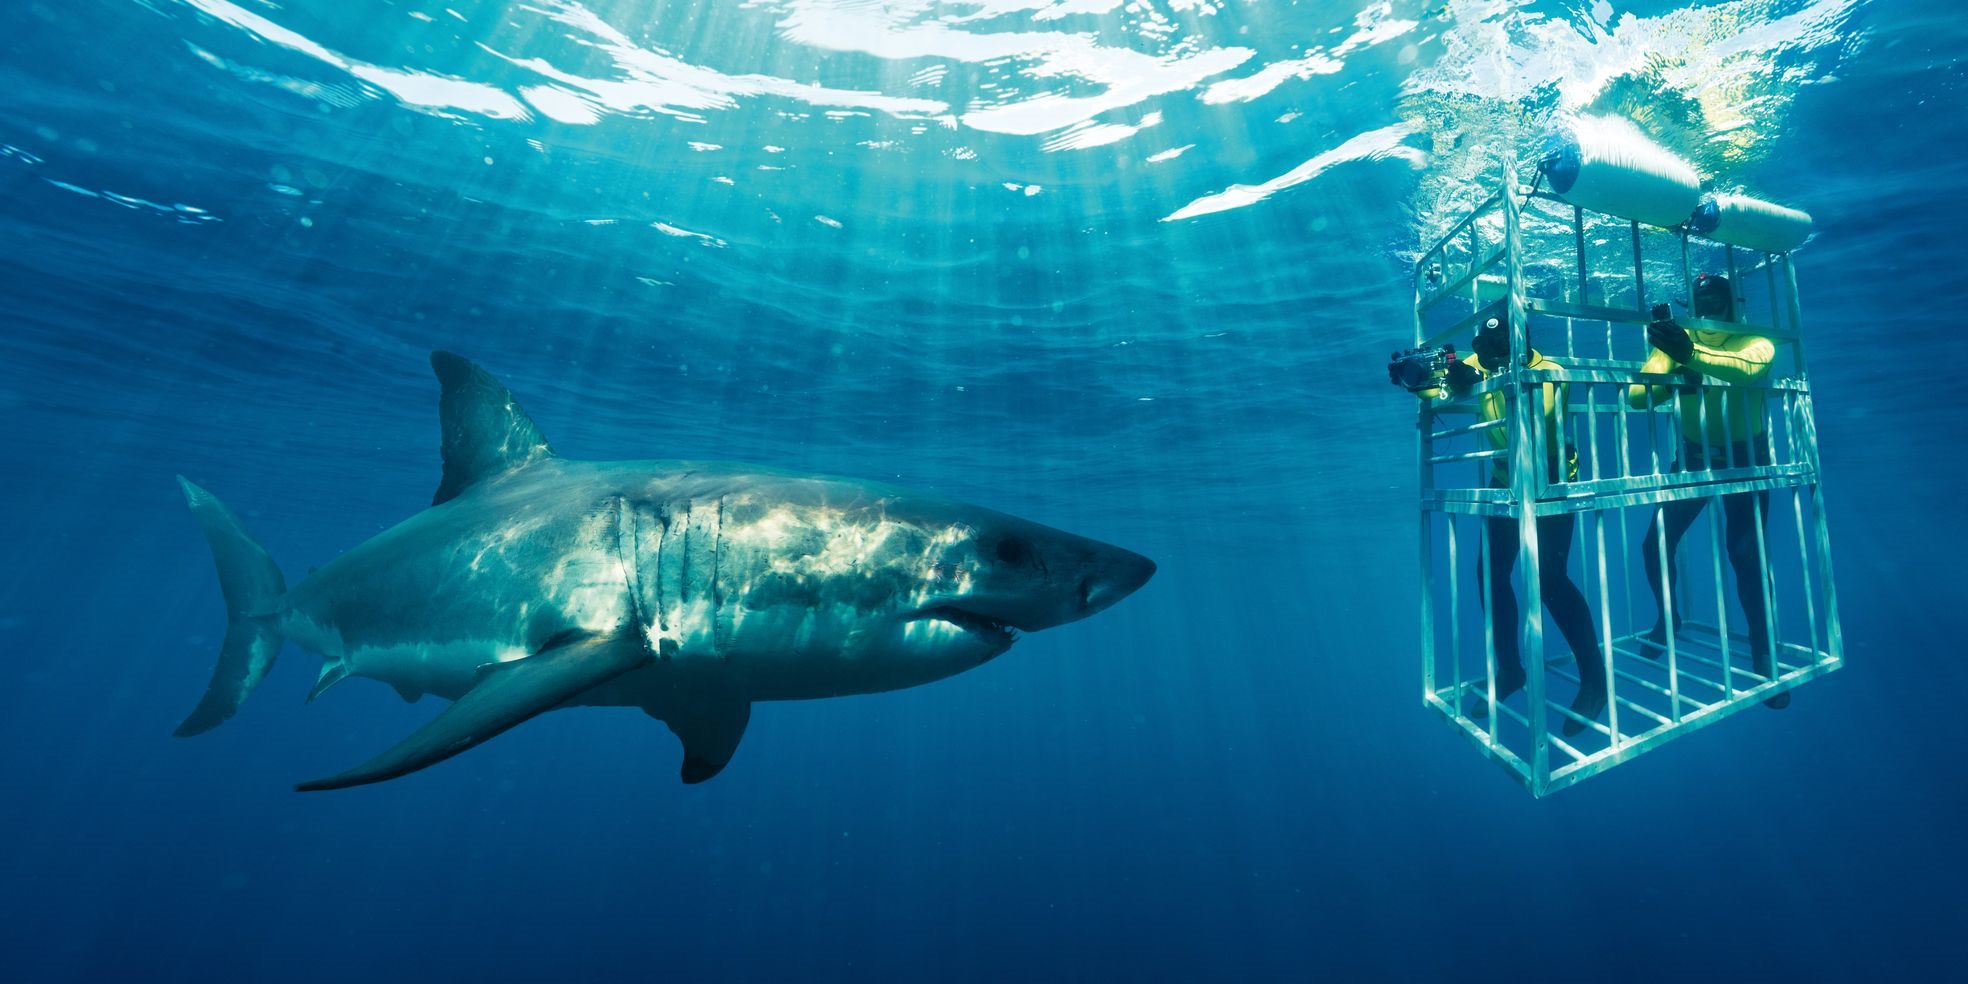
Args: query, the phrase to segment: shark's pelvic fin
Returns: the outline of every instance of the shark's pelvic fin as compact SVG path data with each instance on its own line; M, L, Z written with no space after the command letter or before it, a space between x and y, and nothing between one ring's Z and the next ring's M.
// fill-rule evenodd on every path
M311 702L332 687L352 675L348 663L345 659L337 657L325 660L316 682L306 697L306 702ZM407 703L415 703L423 696L423 692L407 684L391 681L386 681Z
M325 659L316 682L306 697L306 702L311 702L333 686L349 676L349 670L346 660L339 658Z
M443 478L431 504L438 505L458 496L474 483L554 454L543 434L500 382L465 358L442 350L433 352L430 361L441 384L440 411Z
M212 678L200 702L174 733L181 737L199 734L214 728L232 716L266 676L281 648L282 638L278 623L279 610L285 590L284 578L266 551L245 532L236 514L209 493L179 476L182 491L213 552L229 622Z
M685 784L694 784L708 780L723 770L737 749L749 722L751 702L741 696L716 693L696 695L686 709L666 709L660 716L682 742L684 754L680 775Z
M591 688L649 662L651 658L641 639L632 631L602 635L582 635L551 644L536 654L489 669L467 693L401 743L366 763L338 775L297 785L299 791L328 790L382 781L413 772L460 753Z

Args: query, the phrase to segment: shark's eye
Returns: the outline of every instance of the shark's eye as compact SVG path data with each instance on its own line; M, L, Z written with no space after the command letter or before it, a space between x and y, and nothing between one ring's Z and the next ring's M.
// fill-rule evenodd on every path
M998 541L995 552L999 560L1007 564L1015 565L1022 564L1029 554L1029 547L1025 541L1015 536L1006 536Z

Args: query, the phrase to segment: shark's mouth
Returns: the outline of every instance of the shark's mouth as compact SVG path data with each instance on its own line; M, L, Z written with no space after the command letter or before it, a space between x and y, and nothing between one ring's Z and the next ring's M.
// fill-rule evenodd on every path
M928 620L945 622L997 649L1007 648L1016 642L1019 637L1018 631L1001 621L951 605L939 605L919 610L911 620Z

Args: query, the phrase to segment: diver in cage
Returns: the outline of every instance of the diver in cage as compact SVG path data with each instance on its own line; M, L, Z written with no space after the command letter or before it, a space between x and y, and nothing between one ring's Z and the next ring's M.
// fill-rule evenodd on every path
M1581 686L1569 708L1578 718L1567 717L1561 729L1566 736L1585 730L1582 720L1596 719L1605 710L1608 692L1603 658L1587 599L1569 575L1569 559L1575 531L1575 518L1570 514L1537 518L1538 584L1542 601L1575 657ZM1496 699L1500 701L1523 688L1528 680L1519 649L1519 610L1511 579L1520 549L1518 520L1507 517L1489 517L1484 520L1488 535L1488 555L1479 548L1476 575L1479 586L1487 579L1496 658ZM1502 318L1488 318L1474 338L1470 357L1448 364L1442 386L1408 386L1424 401L1457 399L1510 360L1509 328ZM1578 456L1574 445L1557 446L1555 416L1567 398L1564 384L1545 383L1542 388L1547 446L1543 455L1551 480L1559 480L1562 457L1563 481L1577 480ZM1503 391L1491 391L1478 398L1479 414L1485 422L1503 419L1509 399ZM1509 464L1501 457L1493 460L1489 486L1501 489L1509 485ZM1405 379L1402 372L1411 363L1413 353L1396 355L1389 367L1390 378L1399 384L1422 381ZM1487 693L1479 693L1466 703L1464 713L1479 720L1489 713ZM1532 348L1524 364L1527 369L1557 369L1562 367ZM1495 450L1507 450L1510 438L1505 427L1486 431ZM1486 592L1478 588L1479 604Z
M1757 335L1702 329L1691 332L1669 318L1657 318L1646 329L1653 350L1640 371L1647 373L1680 373L1703 378L1695 385L1680 387L1631 385L1628 405L1646 410L1676 398L1685 440L1673 471L1770 465L1772 461L1763 390L1725 384L1760 382L1767 375L1776 352L1772 340ZM1768 512L1768 491L1733 493L1722 497L1727 553L1735 575L1739 602L1746 616L1754 672L1767 679L1773 677L1772 640L1765 597L1770 581L1761 539ZM1648 655L1658 658L1666 652L1668 625L1663 582L1677 588L1673 622L1678 631L1681 622L1677 546L1710 500L1701 497L1665 503L1656 513L1645 533L1642 568L1661 616L1648 637ZM1734 321L1734 288L1725 276L1703 273L1695 280L1689 305L1695 317L1717 321ZM1764 704L1777 710L1789 705L1788 691L1770 696ZM1667 571L1660 561L1664 533Z

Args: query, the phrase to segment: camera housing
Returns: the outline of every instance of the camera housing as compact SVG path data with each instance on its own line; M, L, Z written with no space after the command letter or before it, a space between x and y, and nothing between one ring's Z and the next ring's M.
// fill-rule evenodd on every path
M1452 344L1439 347L1418 349L1396 355L1390 365L1390 378L1411 392L1417 392L1442 386L1448 376L1450 365L1456 361L1456 353Z

